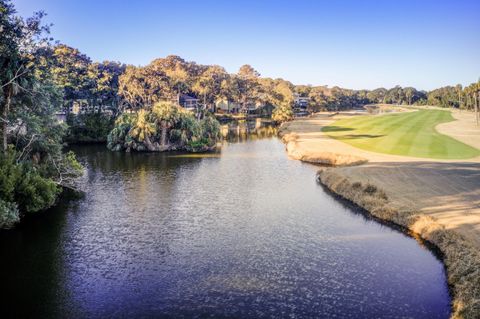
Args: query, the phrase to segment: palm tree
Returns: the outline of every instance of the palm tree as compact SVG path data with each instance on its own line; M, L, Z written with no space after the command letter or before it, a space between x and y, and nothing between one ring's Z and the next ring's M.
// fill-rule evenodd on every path
M162 151L168 149L167 138L167 133L175 124L178 121L180 114L179 108L171 102L160 102L153 105L152 111L155 117L156 122L160 124L161 134L160 147Z
M479 115L479 109L478 102L479 104L480 85L480 81L476 82L478 83L474 83L464 89L467 96L471 95L473 98L473 106L475 114L475 120L478 127L479 124L479 120L480 122Z
M156 149L153 145L150 140L150 136L154 135L156 132L156 128L155 124L149 121L148 116L148 112L143 109L141 109L137 114L136 118L130 131L128 134L140 142L143 142L149 151L153 151Z

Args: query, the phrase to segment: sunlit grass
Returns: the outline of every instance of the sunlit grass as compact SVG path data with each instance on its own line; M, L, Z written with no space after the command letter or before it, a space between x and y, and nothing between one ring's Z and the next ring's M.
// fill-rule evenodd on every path
M466 159L475 157L480 155L480 150L465 144L451 137L439 133L434 127L439 124L455 120L449 111L437 110L420 110L413 112L376 116L372 115L341 119L324 128L323 131L329 136L364 150L395 155L440 159Z

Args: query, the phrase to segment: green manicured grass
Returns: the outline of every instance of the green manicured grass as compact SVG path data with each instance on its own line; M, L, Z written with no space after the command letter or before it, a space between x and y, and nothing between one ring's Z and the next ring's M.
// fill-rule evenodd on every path
M414 112L393 114L377 116L371 115L353 117L339 120L323 128L324 132L331 137L342 141L358 148L370 151L389 154L438 159L467 159L480 155L480 150L465 144L455 139L437 132L434 127L440 123L453 121L454 119L449 111L435 110L421 110Z

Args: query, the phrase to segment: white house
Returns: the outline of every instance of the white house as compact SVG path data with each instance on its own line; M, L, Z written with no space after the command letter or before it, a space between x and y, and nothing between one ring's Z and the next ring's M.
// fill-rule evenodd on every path
M303 110L307 109L309 101L309 97L304 97L297 93L294 93L294 107L296 108L303 109Z
M229 100L225 98L220 98L216 100L215 105L217 110L219 110L230 113L235 113L239 111L241 109L241 105L235 102Z

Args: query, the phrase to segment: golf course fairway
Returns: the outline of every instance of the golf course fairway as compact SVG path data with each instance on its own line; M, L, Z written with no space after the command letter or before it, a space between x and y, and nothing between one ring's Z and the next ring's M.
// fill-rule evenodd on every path
M480 155L480 150L463 143L451 137L439 133L435 128L439 124L455 120L449 111L437 110L417 110L419 111L384 115L371 115L359 116L337 120L330 125L323 128L323 132L330 137L364 150L381 153L433 159L469 159Z

